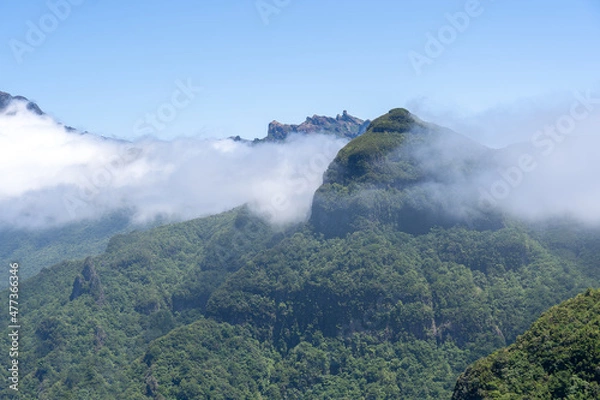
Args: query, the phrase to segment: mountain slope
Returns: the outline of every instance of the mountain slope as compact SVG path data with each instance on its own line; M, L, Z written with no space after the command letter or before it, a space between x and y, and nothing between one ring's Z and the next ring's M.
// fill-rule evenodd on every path
M148 343L178 326L196 320L210 294L231 272L239 268L237 264L260 248L265 248L271 234L267 225L242 208L217 216L113 237L103 255L82 261L64 262L46 270L20 285L20 312L23 318L21 365L22 383L19 398L79 398L94 393L93 398L120 398L132 381L126 373L133 359L142 355ZM0 386L3 398L10 398L12 391L6 388L5 381ZM6 324L2 321L1 330L6 330Z
M376 398L448 399L457 376L469 363L512 341L547 307L573 295L592 281L573 265L553 256L540 244L516 227L489 233L456 228L415 236L390 230L360 231L344 239L323 239L305 230L289 236L275 234L246 211L238 210L218 216L113 238L104 255L81 262L64 263L46 270L21 286L22 310L22 374L21 399L82 397L115 398L177 398L183 393L222 393L244 393L241 399L259 395L271 398L362 398L370 394ZM216 371L208 377L199 371ZM254 369L259 363L268 369Z
M243 207L216 216L114 237L100 256L59 264L22 283L19 302L22 318L20 399L92 398L115 399L236 398L309 399L320 398L341 399L449 399L458 376L469 364L516 340L544 310L592 286L599 286L597 232L574 229L570 221L543 232L503 217L491 230L460 218L454 223L440 224L444 209L428 191L421 202L423 211L438 210L431 221L429 212L415 212L391 195L408 196L425 183L440 183L439 189L450 189L455 175L469 176L473 163L482 162L488 150L452 132L421 121L400 108L374 121L367 132L350 142L331 165L324 184L315 198L311 223L278 232ZM332 189L331 213L343 209L351 215L346 222L341 214L329 218L320 196ZM367 188L380 203L367 202L363 210L348 206ZM0 396L12 398L5 379L0 379ZM468 150L469 158L457 153L455 143ZM6 331L7 319L0 319L0 330ZM414 218L414 225L405 224L408 217Z
M352 141L340 151L325 174L324 183L315 194L311 222L317 231L324 233L327 237L341 236L367 225L374 221L384 221L402 231L410 233L424 233L434 226L452 226L460 223L484 229L502 227L502 222L499 216L481 209L475 193L453 193L470 186L459 184L472 181L476 172L490 167L492 151L463 136L444 128L424 122L404 109L394 109L387 114L374 120L364 134ZM467 198L472 199L468 203L461 200Z
M20 273L22 280L37 275L42 269L48 268L64 260L83 258L87 256L95 256L101 254L105 249L111 237L117 234L129 232L134 229L127 214L123 212L109 215L97 221L86 221L76 222L60 227L37 230L6 228L0 229L0 259L20 263ZM8 274L0 280L0 290L8 287Z
M517 339L516 343L477 362L472 366L459 378L452 399L457 400L515 399L600 399L600 290L588 290L587 292L550 309L539 318L528 331Z

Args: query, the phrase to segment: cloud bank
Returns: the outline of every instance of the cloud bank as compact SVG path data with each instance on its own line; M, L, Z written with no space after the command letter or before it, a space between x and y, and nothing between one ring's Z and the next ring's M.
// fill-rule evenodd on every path
M135 222L144 223L159 217L172 221L185 220L218 213L245 204L274 224L302 223L308 217L314 193L321 183L324 171L347 141L324 135L293 136L287 142L252 145L241 141L189 138L166 141L150 138L127 142L67 130L50 117L37 115L27 110L25 102L15 101L0 114L0 228L45 228L87 219L95 219L118 210L129 210ZM424 148L413 149L412 157L416 157L427 172L439 171L444 178L425 183L420 188L442 208L460 217L470 218L478 213L477 206L494 206L519 218L534 219L568 216L593 224L600 224L600 159L597 155L600 144L600 93L578 93L568 100L556 100L547 106L507 108L465 118L449 113L424 112L426 119L446 124L489 146L505 141L520 143L494 151L466 142L462 136L448 135Z
M124 209L130 210L135 221L141 223L160 217L172 220L182 220L214 214L245 204L276 225L300 222L308 217L314 192L322 182L322 175L331 161L347 141L323 135L296 136L283 143L264 143L256 145L230 140L211 140L190 138L168 141L146 138L133 142L119 141L67 130L47 115L39 116L28 111L24 102L14 101L0 116L0 228L43 228L88 219L98 218L111 212Z
M459 216L472 215L477 213L476 209L493 207L518 218L536 221L551 218L571 217L588 224L600 225L600 158L597 153L600 148L600 92L575 92L572 96L551 99L546 102L537 102L533 108L522 103L513 107L505 107L469 117L459 117L453 112L440 113L441 117L432 119L462 130L469 136L499 150L479 151L476 145L468 145L463 138L451 135L417 149L413 153L428 171L437 171L444 174L443 179L424 184L422 188L440 207ZM469 167L462 170L454 169L449 165ZM517 143L503 148L499 143Z

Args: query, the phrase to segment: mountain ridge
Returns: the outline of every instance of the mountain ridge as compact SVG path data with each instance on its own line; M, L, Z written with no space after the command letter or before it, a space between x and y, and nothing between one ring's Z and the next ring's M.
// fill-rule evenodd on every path
M364 120L351 116L345 109L341 116L339 113L335 118L315 115L306 118L304 122L298 125L293 125L283 124L277 121L273 121L269 124L267 137L263 140L272 141L285 140L290 134L299 133L303 133L307 134L324 132L334 134L339 137L352 139L360 135L365 132L370 122L369 120Z
M307 135L314 134L319 134L332 135L344 139L352 139L363 134L366 130L371 121L362 119L352 116L345 110L340 114L335 117L321 116L316 114L311 117L306 117L305 121L300 124L284 124L274 120L268 124L267 136L261 139L247 140L238 135L229 138L235 141L255 144L262 143L270 143L283 142L292 135L297 134Z
M31 111L40 116L45 114L36 103L31 101L27 98L23 96L13 96L6 92L0 91L0 113L4 110L14 101L21 101L26 102L27 109Z
M571 222L549 234L537 234L526 223L499 218L497 226L470 226L462 220L446 222L430 212L445 211L429 191L418 191L424 184L440 183L445 191L456 175L466 177L478 164L456 152L455 144L484 161L488 150L454 138L451 131L421 121L404 109L395 109L373 121L368 131L349 142L338 154L314 199L311 221L285 229L272 227L245 206L205 218L114 236L101 255L58 264L23 282L19 290L24 345L20 353L20 399L90 398L146 400L195 398L344 399L349 398L429 400L450 398L458 377L469 365L516 340L544 310L600 282L595 262L600 256L600 232L569 229ZM0 396L14 399L5 379L0 379ZM8 319L0 319L0 330L8 329ZM10 347L8 335L2 336L0 343ZM5 365L9 356L5 353L0 359ZM332 211L329 221L320 219Z

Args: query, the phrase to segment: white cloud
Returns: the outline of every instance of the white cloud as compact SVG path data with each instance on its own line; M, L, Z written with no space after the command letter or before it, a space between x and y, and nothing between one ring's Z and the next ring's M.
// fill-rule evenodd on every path
M485 153L477 168L437 186L435 191L428 189L441 204L448 203L450 211L457 211L476 204L491 204L516 217L533 220L569 216L584 222L596 224L600 223L600 181L600 159L597 155L597 150L600 146L600 94L588 91L577 92L570 96L555 97L545 101L538 99L534 102L520 102L518 106L505 107L470 116L460 116L454 111L429 114L428 119L454 128L493 147L503 147L494 153ZM460 143L453 145L446 140L431 144L417 153L423 163L431 169L441 171L449 158L455 160L454 165L460 160L469 160L477 154ZM517 145L502 146L516 141Z
M230 140L211 140L188 138L165 141L149 138L128 142L106 139L93 135L67 131L48 116L39 116L27 110L24 102L13 102L9 108L0 114L0 227L46 227L88 218L97 218L108 212L124 209L131 210L136 221L143 222L160 216L175 220L183 220L218 213L246 203L274 224L299 223L308 217L314 193L321 183L324 171L346 141L323 135L294 136L284 143L265 143L256 145ZM428 170L446 171L447 180L423 186L446 208L459 215L469 215L473 204L481 201L482 190L492 193L494 189L508 188L506 196L494 197L495 203L506 211L523 218L544 218L549 216L570 215L587 222L600 223L600 183L600 162L596 152L600 145L600 105L593 103L594 108L569 134L534 140L534 135L549 125L555 125L571 112L572 100L555 101L544 111L540 105L533 111L525 107L519 112L492 111L478 116L448 121L442 118L441 124L472 126L469 135L489 138L486 143L506 141L503 132L513 141L521 141L523 145L510 147L494 157L496 161L466 175L455 174L449 165L458 165L451 160L468 160L475 152L462 141L454 143L448 138L416 153ZM535 167L519 174L515 172L523 155L531 156ZM428 120L439 122L440 118L430 115ZM476 126L484 130L478 136Z
M145 138L132 143L106 139L92 135L70 132L47 116L39 116L26 110L25 102L13 102L8 110L0 114L0 225L16 227L45 227L87 218L96 218L107 212L125 208L132 210L137 221L145 221L160 215L177 220L188 219L221 212L246 203L273 223L282 224L299 222L307 218L314 192L321 183L323 173L332 159L346 141L323 135L294 136L284 143L266 143L255 145L229 140L179 139L168 142Z

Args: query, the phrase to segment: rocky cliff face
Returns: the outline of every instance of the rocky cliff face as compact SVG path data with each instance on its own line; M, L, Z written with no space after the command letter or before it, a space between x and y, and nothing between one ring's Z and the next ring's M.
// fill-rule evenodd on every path
M306 121L299 125L290 125L284 124L274 121L269 124L268 135L263 141L278 141L285 140L290 134L297 133L319 133L332 134L340 137L352 139L360 135L365 132L370 122L352 116L344 110L342 115L338 114L335 118L315 115L312 117L307 117Z

